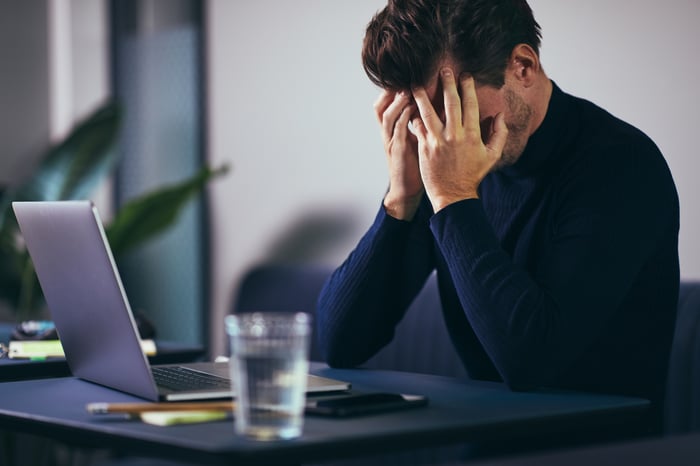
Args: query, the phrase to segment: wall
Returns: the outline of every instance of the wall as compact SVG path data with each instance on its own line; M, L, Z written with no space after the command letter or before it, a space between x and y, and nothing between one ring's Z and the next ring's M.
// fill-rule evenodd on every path
M378 0L333 1L329 0L261 0L254 2L208 1L209 46L209 157L214 164L229 160L234 168L226 180L216 182L211 191L213 216L212 333L216 342L212 353L225 352L221 321L235 295L235 289L244 271L257 261L268 260L338 263L346 255L374 217L387 182L381 143L371 107L378 93L362 72L359 55L365 24L385 2ZM677 182L682 208L680 248L682 273L685 278L700 278L700 216L692 204L700 193L699 186L692 178L699 168L692 137L699 122L696 111L700 100L695 82L700 66L693 58L700 32L694 23L700 16L700 2L693 0L650 1L592 0L585 2L564 2L557 0L531 0L531 5L543 29L542 61L550 76L566 91L588 98L646 131L662 147Z
M30 174L32 168L51 142L63 136L77 120L87 115L108 95L108 88L106 0L35 0L27 2L12 0L0 0L0 105L0 186L13 185Z
M339 263L374 216L386 186L385 162L372 110L377 91L365 77L360 64L360 46L367 20L381 5L381 1L267 0L252 2L214 1L209 2L209 140L211 161L215 165L228 160L233 169L226 179L215 182L211 191L213 270L212 329L215 338L223 336L222 317L228 310L241 274L252 264L273 257L278 260L298 260L302 249L308 260ZM223 352L223 347L215 344L214 353Z
M45 2L40 1L28 2L12 2L8 0L1 0L0 5L0 85L0 142L0 186L14 185L18 179L27 175L31 166L36 162L37 155L47 147L50 133L49 102L49 69L48 32L45 26L48 20L48 8Z

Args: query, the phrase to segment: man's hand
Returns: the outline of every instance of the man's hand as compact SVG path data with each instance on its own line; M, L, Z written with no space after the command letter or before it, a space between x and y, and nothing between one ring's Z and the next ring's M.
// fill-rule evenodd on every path
M460 80L461 98L457 90L454 74L450 68L443 68L440 73L444 96L445 118L444 124L436 112L425 89L419 87L412 92L421 116L413 119L413 125L418 141L418 147L420 170L424 186L435 212L450 204L465 199L478 197L477 189L480 183L500 158L508 133L502 113L497 114L492 123L486 142L482 141L478 104L473 77L465 77Z
M389 167L390 183L389 191L384 199L384 205L387 212L390 216L403 220L412 220L424 191L423 184L419 169L417 140L408 127L411 117L416 111L416 107L409 93L405 92L396 93L389 91L384 91L374 105L375 112L382 129L382 137Z

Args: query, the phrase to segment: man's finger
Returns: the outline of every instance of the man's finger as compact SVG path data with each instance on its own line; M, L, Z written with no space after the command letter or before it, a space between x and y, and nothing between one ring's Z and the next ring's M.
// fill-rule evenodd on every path
M460 77L460 82L462 102L461 101L463 119L462 123L465 130L480 135L480 125L479 108L475 88L475 83L473 77L468 75Z
M459 94L457 90L454 74L450 68L444 68L440 71L444 100L445 118L446 120L445 125L448 130L462 126L462 112Z
M415 107L412 103L403 108L399 117L396 121L394 132L394 136L399 140L404 140L408 135L408 125L410 121L412 113L415 111Z
M391 103L394 99L395 93L384 89L377 99L374 104L374 108L375 114L379 123L382 124L383 115L386 110Z
M442 123L433 106L425 89L421 87L413 89L413 96L419 111L422 122L426 130L435 134L439 134L442 129Z
M503 113L498 113L494 119L486 146L487 150L494 156L500 159L507 140L508 131Z
M422 121L420 117L417 116L412 118L411 123L413 130L413 132L416 136L419 142L419 143L423 144L427 138L427 134L425 126Z
M385 109L380 118L380 122L382 126L382 129L385 140L390 140L393 136L397 121L401 115L401 113L406 106L410 104L408 93L403 93L399 93L394 95L393 99Z

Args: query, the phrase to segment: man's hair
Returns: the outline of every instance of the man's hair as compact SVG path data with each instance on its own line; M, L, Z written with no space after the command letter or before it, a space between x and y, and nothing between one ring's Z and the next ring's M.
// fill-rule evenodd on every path
M454 59L461 72L471 73L477 82L499 88L503 86L505 70L514 47L522 43L530 45L538 54L541 40L541 31L526 0L389 0L387 6L376 14L367 27L362 50L363 66L370 80L382 88L393 90L403 90L418 86L424 86L435 73L440 60L447 57Z

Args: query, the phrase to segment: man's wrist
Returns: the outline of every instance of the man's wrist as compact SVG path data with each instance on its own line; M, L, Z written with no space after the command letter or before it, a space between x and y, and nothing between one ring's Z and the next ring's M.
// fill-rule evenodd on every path
M386 212L389 216L399 220L411 221L418 209L423 194L422 192L412 196L395 196L390 192L385 196L383 204Z
M448 206L457 202L469 199L478 199L479 197L477 191L473 191L459 195L455 195L439 196L434 199L430 199L433 210L436 213Z

